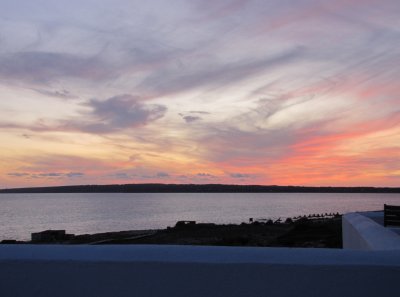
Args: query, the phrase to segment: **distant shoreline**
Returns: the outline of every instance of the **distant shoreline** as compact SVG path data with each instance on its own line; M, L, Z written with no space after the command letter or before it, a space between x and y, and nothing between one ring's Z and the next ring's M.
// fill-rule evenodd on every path
M297 186L282 186L270 185L266 186L260 185L238 185L216 184L123 184L121 185L85 185L65 186L43 187L14 188L8 189L1 189L0 194L23 193L400 193L400 187L395 188L389 187L319 187Z

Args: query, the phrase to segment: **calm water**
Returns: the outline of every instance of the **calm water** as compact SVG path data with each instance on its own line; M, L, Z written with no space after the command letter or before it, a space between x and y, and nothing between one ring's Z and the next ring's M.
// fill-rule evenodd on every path
M135 194L0 194L0 239L14 239L25 240L30 238L30 233L50 229L64 229L71 233L78 234L139 229L163 228L174 225L178 220L195 220L201 222L228 223L238 223L246 221L251 217L277 219L306 214L332 212L346 213L352 211L378 210L383 208L383 203L400 205L400 194L339 194L279 193L201 194Z

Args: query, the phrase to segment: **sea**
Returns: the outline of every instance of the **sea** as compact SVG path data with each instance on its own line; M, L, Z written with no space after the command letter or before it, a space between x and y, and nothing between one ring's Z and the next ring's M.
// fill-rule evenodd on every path
M384 204L400 205L400 194L318 193L167 193L99 193L69 194L0 194L0 241L5 239L30 240L31 233L51 229L62 229L73 234L89 234L114 231L159 229L174 225L178 220L193 220L199 222L224 224L248 222L249 218L260 219L282 219L301 215L335 213L343 214L348 212L382 210Z

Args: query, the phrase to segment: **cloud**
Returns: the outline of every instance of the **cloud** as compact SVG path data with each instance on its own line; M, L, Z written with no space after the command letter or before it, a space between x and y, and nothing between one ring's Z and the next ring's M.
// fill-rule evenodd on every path
M118 173L113 173L109 175L110 177L118 179L123 179L123 180L127 179L131 179L135 176L137 175L127 173L125 172L116 172Z
M75 178L82 177L86 174L79 172L70 172L65 175L70 178Z
M167 110L165 106L157 104L145 104L140 101L139 98L129 95L119 95L103 101L93 99L84 105L90 108L90 112L83 112L82 115L92 119L88 122L80 122L75 120L65 122L64 127L66 128L79 130L84 132L104 134L128 128L132 128L145 125L164 116Z
M67 132L74 131L95 134L103 134L112 133L131 128L140 127L163 117L167 110L166 106L158 104L145 104L138 98L127 94L112 97L103 101L95 99L92 99L82 105L89 110L80 111L80 117L52 122L42 119L31 125L24 125L12 123L0 123L0 128L17 129L28 129L33 131L42 132L54 131Z
M235 166L239 167L246 166L260 166L261 162L265 163L287 153L290 149L290 145L296 142L297 137L295 132L289 129L271 130L267 129L263 130L243 131L234 127L230 127L225 124L217 126L207 134L201 137L200 143L205 145L207 149L207 154L206 158L210 161L221 166Z
M190 123L198 121L202 119L201 117L197 116L183 116L182 118L187 122L185 123Z
M197 173L196 175L197 177L206 178L215 178L216 176L209 173Z
M242 173L230 173L229 176L236 179L249 179L254 177L254 174Z
M20 166L16 172L22 172L31 174L35 174L39 172L44 173L68 173L73 175L75 173L95 173L108 171L116 169L118 166L113 164L112 162L94 158L75 156L71 155L51 154L42 154L40 155L30 155L22 156L18 161L29 159L29 164L22 166Z
M49 172L35 173L19 172L16 172L12 173L8 173L7 175L11 177L25 178L32 179L51 179L55 178L59 179L66 178L70 179L77 178L81 178L85 176L85 174L81 172L66 172L68 173L60 172Z
M101 80L106 78L110 75L104 62L95 57L84 57L73 54L50 52L29 51L27 52L18 52L0 56L0 77L7 80L12 79L24 80L33 83L48 83L56 79L67 77L77 77L95 80Z
M163 71L153 72L142 81L138 88L151 92L155 90L157 95L173 94L200 87L205 88L220 87L233 84L243 80L246 80L257 75L268 69L270 70L274 67L280 66L300 58L304 56L305 47L295 47L274 55L265 57L242 60L237 62L223 63L219 62L206 66L201 65L193 71L187 72L171 72L168 68Z
M30 173L14 172L6 174L11 177L25 177L30 176Z
M396 175L386 175L385 178L391 179L400 180L400 174Z
M202 111L189 111L189 113L193 114L197 114L206 115L210 114L210 112Z
M94 170L100 183L108 178L171 181L185 175L188 181L208 182L206 173L192 173L203 171L213 173L218 180L244 182L254 174L254 181L294 182L293 176L300 182L343 179L368 174L372 185L374 176L383 176L380 165L388 176L396 176L398 149L367 159L369 149L398 146L398 130L390 130L400 122L390 119L390 113L399 110L399 59L398 0L367 1L319 0L277 1L245 0L188 1L182 0L137 2L125 0L108 1L44 0L39 6L32 1L0 0L0 130L5 141L1 152L5 170L16 174L33 173L52 173L54 178L61 173L86 172L85 181L89 180ZM103 158L102 162L44 156L41 162L30 155L57 148L61 154L69 155L71 146L75 154L88 155L94 150L86 145L100 142L106 144L96 149ZM16 154L29 156L19 162L30 169L19 168L14 161ZM95 134L103 137L82 137L81 133ZM72 142L64 148L54 142ZM391 125L376 124L376 118ZM115 162L115 158L124 159L127 163ZM44 134L40 132L69 132ZM170 176L158 175L166 171Z
M79 97L77 96L72 94L67 90L64 89L60 90L55 90L37 89L32 89L35 91L40 94L47 95L45 96L53 97L61 99L76 99Z
M120 171L113 173L109 174L108 176L118 179L127 180L134 180L138 181L143 180L149 181L147 180L153 180L155 181L167 179L171 177L171 175L167 172L162 171L154 173L149 170L144 169L140 168L131 168L133 169L128 169L124 171Z
M200 115L208 115L211 113L204 111L188 111L190 112L183 113L179 113L179 116L181 116L183 120L187 123L191 123L199 121L203 119Z
M155 175L159 178L166 178L171 176L167 173L165 172L159 172Z

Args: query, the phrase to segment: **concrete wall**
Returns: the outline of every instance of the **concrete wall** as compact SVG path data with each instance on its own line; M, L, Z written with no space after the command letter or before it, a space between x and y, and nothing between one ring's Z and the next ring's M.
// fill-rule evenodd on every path
M398 289L398 281L400 277L400 251L375 251L371 252L346 250L314 249L264 248L195 247L191 246L60 246L2 245L0 249L0 296L97 296L157 296L188 297L193 296L204 297L225 296L229 297L244 296L316 296L333 297L372 296L393 295Z
M400 236L394 232L390 228L386 228L379 224L377 219L378 215L374 214L374 219L360 213L350 213L343 216L342 221L343 247L345 249L370 250L400 250Z

